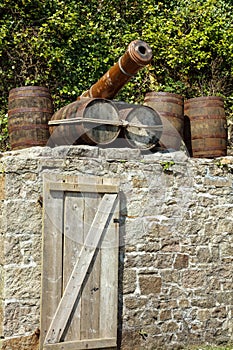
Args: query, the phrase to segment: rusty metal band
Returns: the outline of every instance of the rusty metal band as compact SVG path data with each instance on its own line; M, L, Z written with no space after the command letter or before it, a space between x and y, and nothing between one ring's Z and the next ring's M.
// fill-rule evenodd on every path
M195 122L199 123L197 122L201 121L205 120L203 121L209 120L207 121L215 120L219 120L225 122L226 120L224 115L214 115L210 114L200 115L188 115L188 112L187 114L185 110L184 114L189 116L187 117L189 117L191 121L195 123Z
M94 98L93 97L92 91L93 87L92 85L91 87L88 91L88 94L90 98Z
M174 99L170 98L164 99L166 98L149 97L145 97L144 101L144 105L146 103L156 103L160 102L165 103L171 103L176 105L183 106L183 101L181 99L179 100Z
M26 99L31 97L36 98L41 97L45 97L47 99L52 100L51 95L49 94L43 93L31 94L27 93L29 94L21 94L17 93L13 94L13 93L9 95L9 100L11 101L17 99Z
M29 124L31 125L20 126L22 125L15 126L11 126L10 124L9 129L10 132L21 130L33 130L40 129L47 130L48 128L48 124Z
M126 72L123 68L121 64L121 62L122 56L121 56L118 61L118 64L121 72L125 75L131 77L135 76L134 75Z
M206 145L204 150L203 151L203 147L199 148L193 147L193 152L202 152L204 155L206 151L224 151L225 149L225 145L221 145L219 144L214 146L210 147L212 146L208 147Z
M82 98L89 98L90 96L90 90L87 90L83 92L78 98L78 100Z
M133 45L132 47L132 42L128 47L128 52L130 57L137 65L141 67L145 67L149 62L151 60L145 61L147 62L142 62L142 60L138 57L136 51L135 53L135 49Z
M21 142L17 142L11 143L12 150L13 149L16 147L27 146L44 146L47 141L47 140L38 141L32 140L26 140Z
M199 136L200 135L194 136L192 136L191 139L193 140L212 139L221 139L226 140L226 136L222 134L206 134Z
M170 117L179 119L183 121L184 119L184 118L183 114L180 114L172 112L163 112L155 110L159 113L160 116L165 117Z
M19 108L21 107L13 109L12 109L8 111L8 115L10 116L14 114L21 113L35 112L46 113L53 113L53 109L47 108L41 108L35 107L29 108L25 107L27 108Z

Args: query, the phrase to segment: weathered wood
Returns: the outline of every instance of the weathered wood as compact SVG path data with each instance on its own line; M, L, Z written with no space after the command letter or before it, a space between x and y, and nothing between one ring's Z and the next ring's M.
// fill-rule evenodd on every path
M104 124L109 125L120 126L122 125L122 121L118 120L97 119L95 118L68 118L70 119L66 119L52 120L47 123L52 126L52 125L71 124L87 123L92 124L97 124L101 125Z
M160 140L160 145L168 149L170 148L178 150L180 149L181 143L183 137L184 123L184 100L183 96L173 93L159 91L161 92L150 92L146 93L144 101L144 105L148 106L152 108L159 113L163 124L163 129L162 134Z
M45 339L45 343L54 343L59 342L62 336L73 308L75 302L80 292L87 272L106 225L107 225L113 207L118 194L105 194L99 206L96 214L86 238L84 245L80 253L80 255L76 263L65 290L49 329Z
M111 338L101 339L97 339L74 341L56 344L47 344L44 346L44 350L79 350L90 349L88 350L97 349L106 349L115 348L117 344L116 343L116 338Z
M121 107L120 112L120 118L125 119L130 125L122 131L124 131L124 135L129 145L142 149L150 149L154 147L158 142L160 138L162 131L162 122L160 117L158 113L151 108L144 106L136 105L132 108L127 108Z
M62 294L62 241L63 219L63 193L54 191L51 192L48 185L44 185L44 195L43 193L44 200L43 223L44 221L43 234L43 260L42 267L43 273L42 277L41 314L41 327L42 331L40 337L40 347L42 350L43 343L48 329L61 298Z
M119 190L120 181L119 178L113 178L103 177L91 175L89 176L77 175L71 174L73 175L64 175L55 173L53 174L44 174L44 181L50 190L60 190L58 189L59 187L61 191L68 191L68 189L64 187L62 189L62 185L66 186L66 184L73 185L73 187L78 189L78 186L89 186L87 193L88 192L92 192L92 189L95 189L97 184L99 186L100 192L98 193L106 193L102 191L101 190L101 186L107 185L108 186L113 186L112 193L117 193ZM81 191L80 191L77 189L77 192L83 192ZM57 184L58 188L56 186Z
M10 90L8 102L8 126L11 149L15 150L35 146L45 146L49 139L49 131L48 122L51 118L53 114L53 103L51 95L48 89L49 88L37 86L25 86L16 88Z
M113 209L112 218L108 226L105 236L104 240L101 246L101 264L100 269L101 273L100 278L100 309L103 312L100 312L99 319L100 324L99 327L100 337L117 337L117 325L118 303L118 257L119 235L119 223L113 219L118 218L119 208L119 200L117 200Z
M69 192L65 192L64 211L64 232L63 267L63 293L67 284L76 262L80 254L84 241L84 225L85 223L83 219L84 209L84 201L85 199L81 193ZM80 339L80 318L81 306L77 299L76 303L77 303L76 307L71 316L69 322L70 323L65 336L64 341L78 339Z
M106 120L112 120L119 121L118 111L113 103L109 100L98 98L85 98L67 105L62 108L53 115L52 121L56 120L67 119L84 118L85 123L75 123L69 124L59 123L59 126L50 125L49 129L54 143L58 145L66 144L70 145L80 143L84 143L92 145L101 144L106 144L113 141L119 135L120 129L118 125L106 124L93 123L93 119ZM91 121L88 123L88 118Z
M67 119L61 120L63 119L53 121L49 121L49 123L48 124L52 126L57 125L78 124L83 123L96 124L103 125L103 124L115 126L130 127L135 127L139 128L152 129L161 130L161 125L159 126L152 125L138 124L130 123L127 121L122 119L117 121L113 120L98 119L90 118L69 118L71 119Z
M81 328L81 339L90 339L99 337L99 315L100 311L99 306L100 284L100 258L101 252L100 248L101 242L97 248L94 256L87 273L86 280L82 295L82 308L81 317L82 321ZM88 233L102 197L97 193L85 193L85 207L84 214L85 226L85 230L84 234L87 238Z
M54 242L49 239L50 246L44 252L44 268L42 282L47 272L48 281L53 281L54 270L48 267L60 258L59 271L60 278L56 284L59 290L53 289L55 295L51 317L47 319L47 312L50 306L46 298L48 291L48 286L45 282L42 287L42 295L45 302L42 302L42 315L46 317L47 323L41 322L41 349L73 350L78 349L116 349L117 307L117 290L118 230L117 223L113 223L113 218L118 218L118 201L115 200L102 234L98 231L102 225L99 220L103 217L102 212L107 212L99 204L107 196L117 196L119 180L92 176L87 178L83 176L54 174L53 176L44 175L44 202L45 214L49 208L49 215L52 219L48 225L48 217L44 214L44 232L52 233L53 239L58 239L57 244L58 253L54 252ZM51 323L53 315L57 314L56 308L60 298L60 305L63 299L68 297L66 285L74 276L79 280L77 284L74 280L72 292L76 295L70 294L72 307L60 311L62 317L66 314L67 320L61 319L63 329L59 333L59 343L51 344L43 344L45 336ZM115 194L104 195L103 188L115 190ZM90 259L89 263L81 257L86 256L85 250ZM74 265L79 270L76 275L72 273ZM47 242L47 236L43 235L44 247ZM96 237L100 234L99 241L93 241ZM100 188L100 193L94 189ZM83 191L83 184L87 191ZM97 212L100 219L96 219ZM49 264L48 266L45 261L45 257ZM113 228L115 225L116 235ZM116 291L112 290L115 285ZM46 258L47 254L52 256ZM67 191L70 187L72 191ZM65 303L65 307L70 306ZM56 232L56 238L53 233Z
M58 183L56 182L52 183L51 181L50 186L50 190L60 191L79 192L86 192L111 193L116 193L118 190L118 186L114 185L104 185L96 183L92 184L86 183L79 184L73 183Z

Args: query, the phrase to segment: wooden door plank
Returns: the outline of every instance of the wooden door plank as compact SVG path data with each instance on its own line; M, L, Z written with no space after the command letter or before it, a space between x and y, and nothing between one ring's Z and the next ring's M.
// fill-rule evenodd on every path
M67 184L73 186L82 185L86 185L91 186L96 184L100 186L101 188L101 185L107 185L114 186L116 189L115 194L119 191L120 178L108 178L91 175L92 176L74 175L64 175L55 173L51 174L45 174L44 176L45 182L49 182L50 184L50 189L55 189L56 191L57 187L56 186L62 187L62 183L65 187L66 185ZM68 191L68 188L66 189L63 188L62 191ZM104 192L100 188L101 192L100 193ZM90 192L88 187L88 192Z
M113 184L108 184L104 185L96 183L97 184L81 183L73 183L68 182L64 183L65 182L59 183L55 182L51 182L50 185L51 190L62 191L85 192L110 193L114 193L118 192L118 186Z
M67 284L76 262L81 251L82 247L84 243L84 225L85 223L83 219L84 211L84 198L81 193L65 192L64 209L64 238L63 261L63 294ZM67 332L65 336L65 341L80 339L80 319L81 307L80 303L78 303L69 322L70 322Z
M43 249L42 255L43 257L42 268L43 274L42 274L41 315L41 327L42 331L40 337L40 347L42 350L42 345L45 337L53 318L62 295L62 242L63 220L63 193L54 191L51 192L48 183L44 182L44 191L43 196L44 200L43 221L43 241L42 245Z
M89 267L106 225L107 225L115 201L117 197L117 194L105 194L100 204L87 236L85 242L68 283L63 296L60 302L48 332L46 336L45 343L54 343L59 342L62 336L75 302L81 290L84 279Z
M82 305L81 320L82 318L81 329L81 339L90 339L99 337L99 312L100 280L100 251L98 246L93 259L88 270L86 280L85 286L83 290L81 301ZM84 232L85 237L86 237L93 221L95 214L98 209L99 204L102 199L101 195L97 193L85 193L85 201L84 219L85 223Z
M44 350L71 350L98 349L116 349L116 338L111 338L101 339L97 339L74 341L62 343L54 344L48 344L44 345Z
M105 234L105 237L102 243L101 248L101 262L100 291L100 309L101 311L99 316L100 320L100 337L103 338L113 337L117 337L117 325L118 303L118 262L119 240L119 201L116 201L113 213L113 219L110 223Z

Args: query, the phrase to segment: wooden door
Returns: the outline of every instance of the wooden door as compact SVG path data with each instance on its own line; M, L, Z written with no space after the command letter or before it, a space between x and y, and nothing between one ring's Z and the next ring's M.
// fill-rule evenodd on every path
M117 340L118 256L118 217L119 213L118 190L118 180L96 177L60 176L44 176L43 250L42 283L41 312L41 334L40 349L48 350L107 349L115 349Z

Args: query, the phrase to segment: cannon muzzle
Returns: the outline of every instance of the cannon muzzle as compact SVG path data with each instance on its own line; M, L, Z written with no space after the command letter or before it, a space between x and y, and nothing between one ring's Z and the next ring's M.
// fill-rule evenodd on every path
M147 65L151 61L152 57L152 50L146 42L139 40L135 40L130 43L127 50L123 56L121 56L117 63L116 63L88 90L81 95L78 99L81 97L89 97L94 98L99 97L108 99L112 99L129 80L142 68Z

